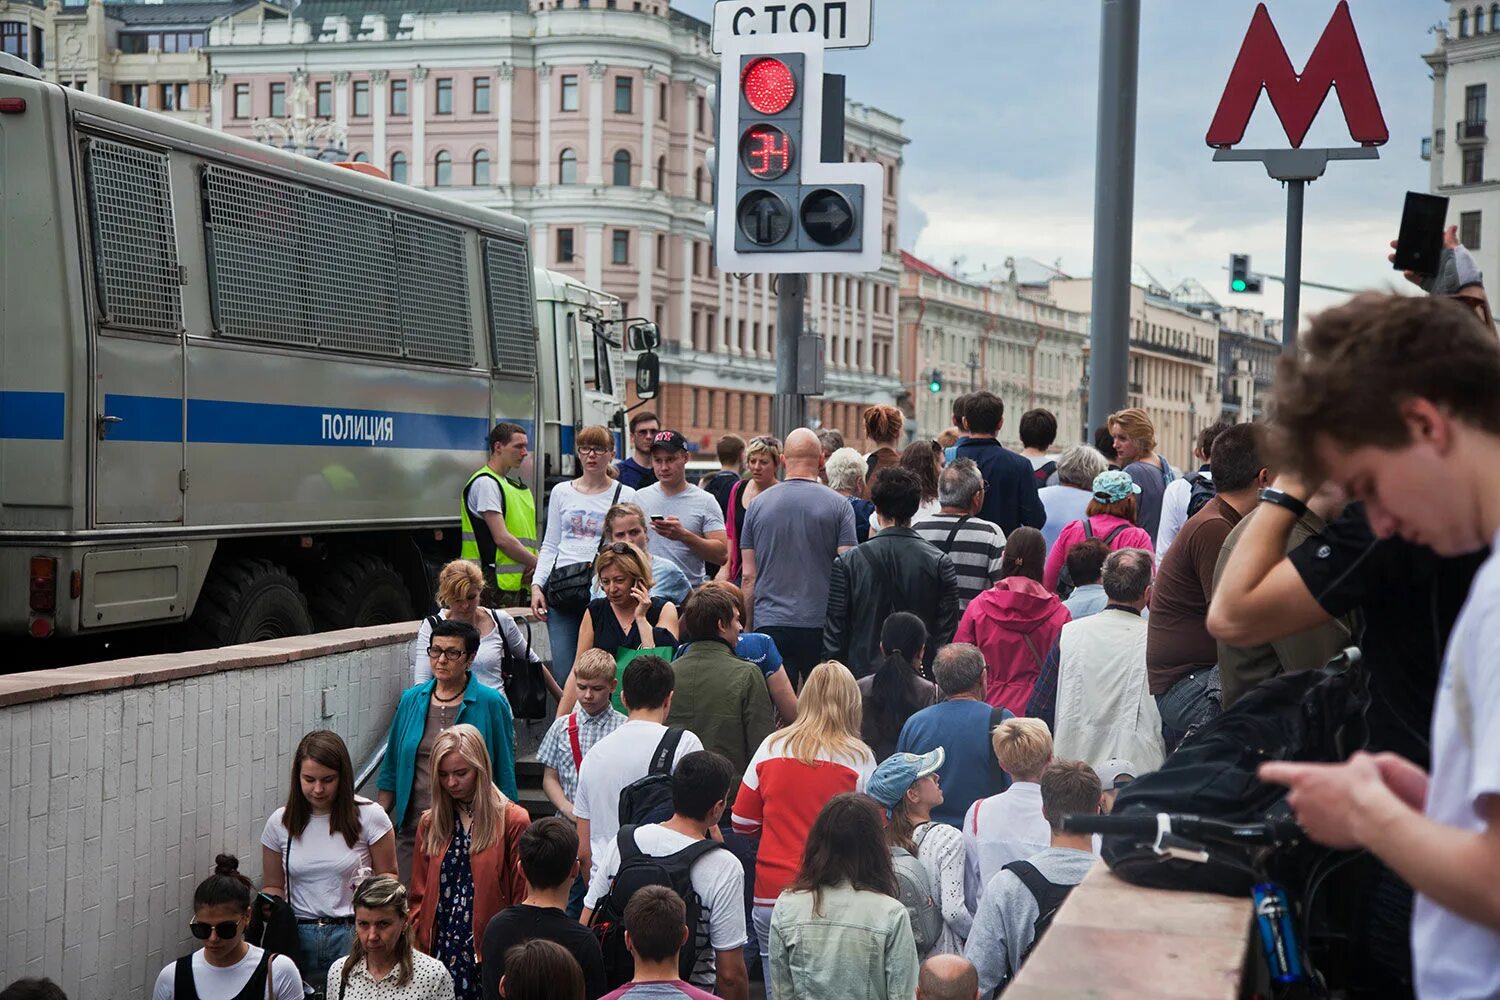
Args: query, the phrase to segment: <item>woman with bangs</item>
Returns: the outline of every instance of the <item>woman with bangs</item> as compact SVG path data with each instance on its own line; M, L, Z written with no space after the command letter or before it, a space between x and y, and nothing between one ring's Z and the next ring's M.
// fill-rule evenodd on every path
M527 890L519 862L519 838L531 822L527 810L512 802L493 784L489 751L478 729L462 723L441 733L432 752L432 806L418 822L411 886L412 922L416 946L441 961L452 976L456 1000L478 1000L483 990L477 961L478 945L491 916L525 898Z
M514 659L526 654L532 662L541 663L541 658L524 636L520 628L506 610L481 607L480 600L483 584L482 572L475 562L460 559L449 562L440 570L435 600L440 609L439 614L424 619L410 648L414 684L422 684L432 679L433 675L427 651L434 626L440 621L455 620L470 623L480 634L480 645L471 667L474 677L485 685L503 693L502 666L507 649ZM543 670L541 675L555 698L561 695L550 672Z
M677 643L678 617L676 605L664 598L650 595L654 580L650 558L639 546L626 542L610 542L594 559L597 579L604 596L591 601L581 623L577 638L578 653L597 647L615 655L622 648L675 647Z
M796 879L809 833L824 804L841 793L862 791L877 762L868 746L861 740L862 697L853 674L840 662L826 661L814 667L800 693L796 721L766 738L751 759L734 802L732 820L736 833L760 837L754 877L753 923L758 941L769 942L772 910L780 893ZM769 949L763 947L762 958L766 983L771 981Z
M742 534L748 507L760 494L777 485L782 446L777 438L770 436L760 436L752 439L746 451L746 465L748 477L735 484L731 489L726 520L729 545L729 561L720 571L716 579L737 584L741 581L741 558L739 541Z
M348 955L337 960L329 971L329 982L338 984L335 996L340 1000L454 1000L452 977L440 961L413 948L407 888L390 876L377 876L365 880L356 889L353 899L356 933Z

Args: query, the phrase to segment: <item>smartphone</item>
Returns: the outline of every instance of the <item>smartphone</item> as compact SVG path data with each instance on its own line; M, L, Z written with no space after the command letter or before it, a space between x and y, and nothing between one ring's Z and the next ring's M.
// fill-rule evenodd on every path
M665 520L665 516L661 515L651 515L649 519L653 522L661 522Z
M1443 236L1448 208L1448 198L1415 192L1407 192L1393 263L1394 269L1432 276L1438 272L1443 252Z

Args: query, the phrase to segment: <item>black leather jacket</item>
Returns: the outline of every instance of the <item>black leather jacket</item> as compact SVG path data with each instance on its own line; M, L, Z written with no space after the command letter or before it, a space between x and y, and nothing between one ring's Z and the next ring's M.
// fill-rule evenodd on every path
M880 660L880 633L886 617L899 610L914 613L924 621L929 633L923 669L928 675L935 650L952 640L960 617L956 571L949 557L910 528L893 527L882 529L877 535L843 554L835 561L831 576L822 656L844 663L858 678L872 673Z

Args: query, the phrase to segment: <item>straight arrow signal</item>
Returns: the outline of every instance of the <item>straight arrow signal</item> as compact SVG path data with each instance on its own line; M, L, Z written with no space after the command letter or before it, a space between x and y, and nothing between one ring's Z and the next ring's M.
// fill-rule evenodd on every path
M772 200L768 198L759 202L753 209L757 225L757 242L763 244L770 243L772 239L772 233L771 224L778 211Z

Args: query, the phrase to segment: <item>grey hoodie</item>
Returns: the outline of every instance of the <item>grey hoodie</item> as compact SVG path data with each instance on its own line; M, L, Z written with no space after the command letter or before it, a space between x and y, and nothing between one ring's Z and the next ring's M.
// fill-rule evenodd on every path
M1014 974L1033 939L1034 925L1040 914L1036 899L1013 871L1001 870L985 887L965 948L965 956L978 970L980 996L988 997ZM1077 885L1097 860L1093 853L1076 849L1049 847L1026 859L1049 881L1059 885Z

